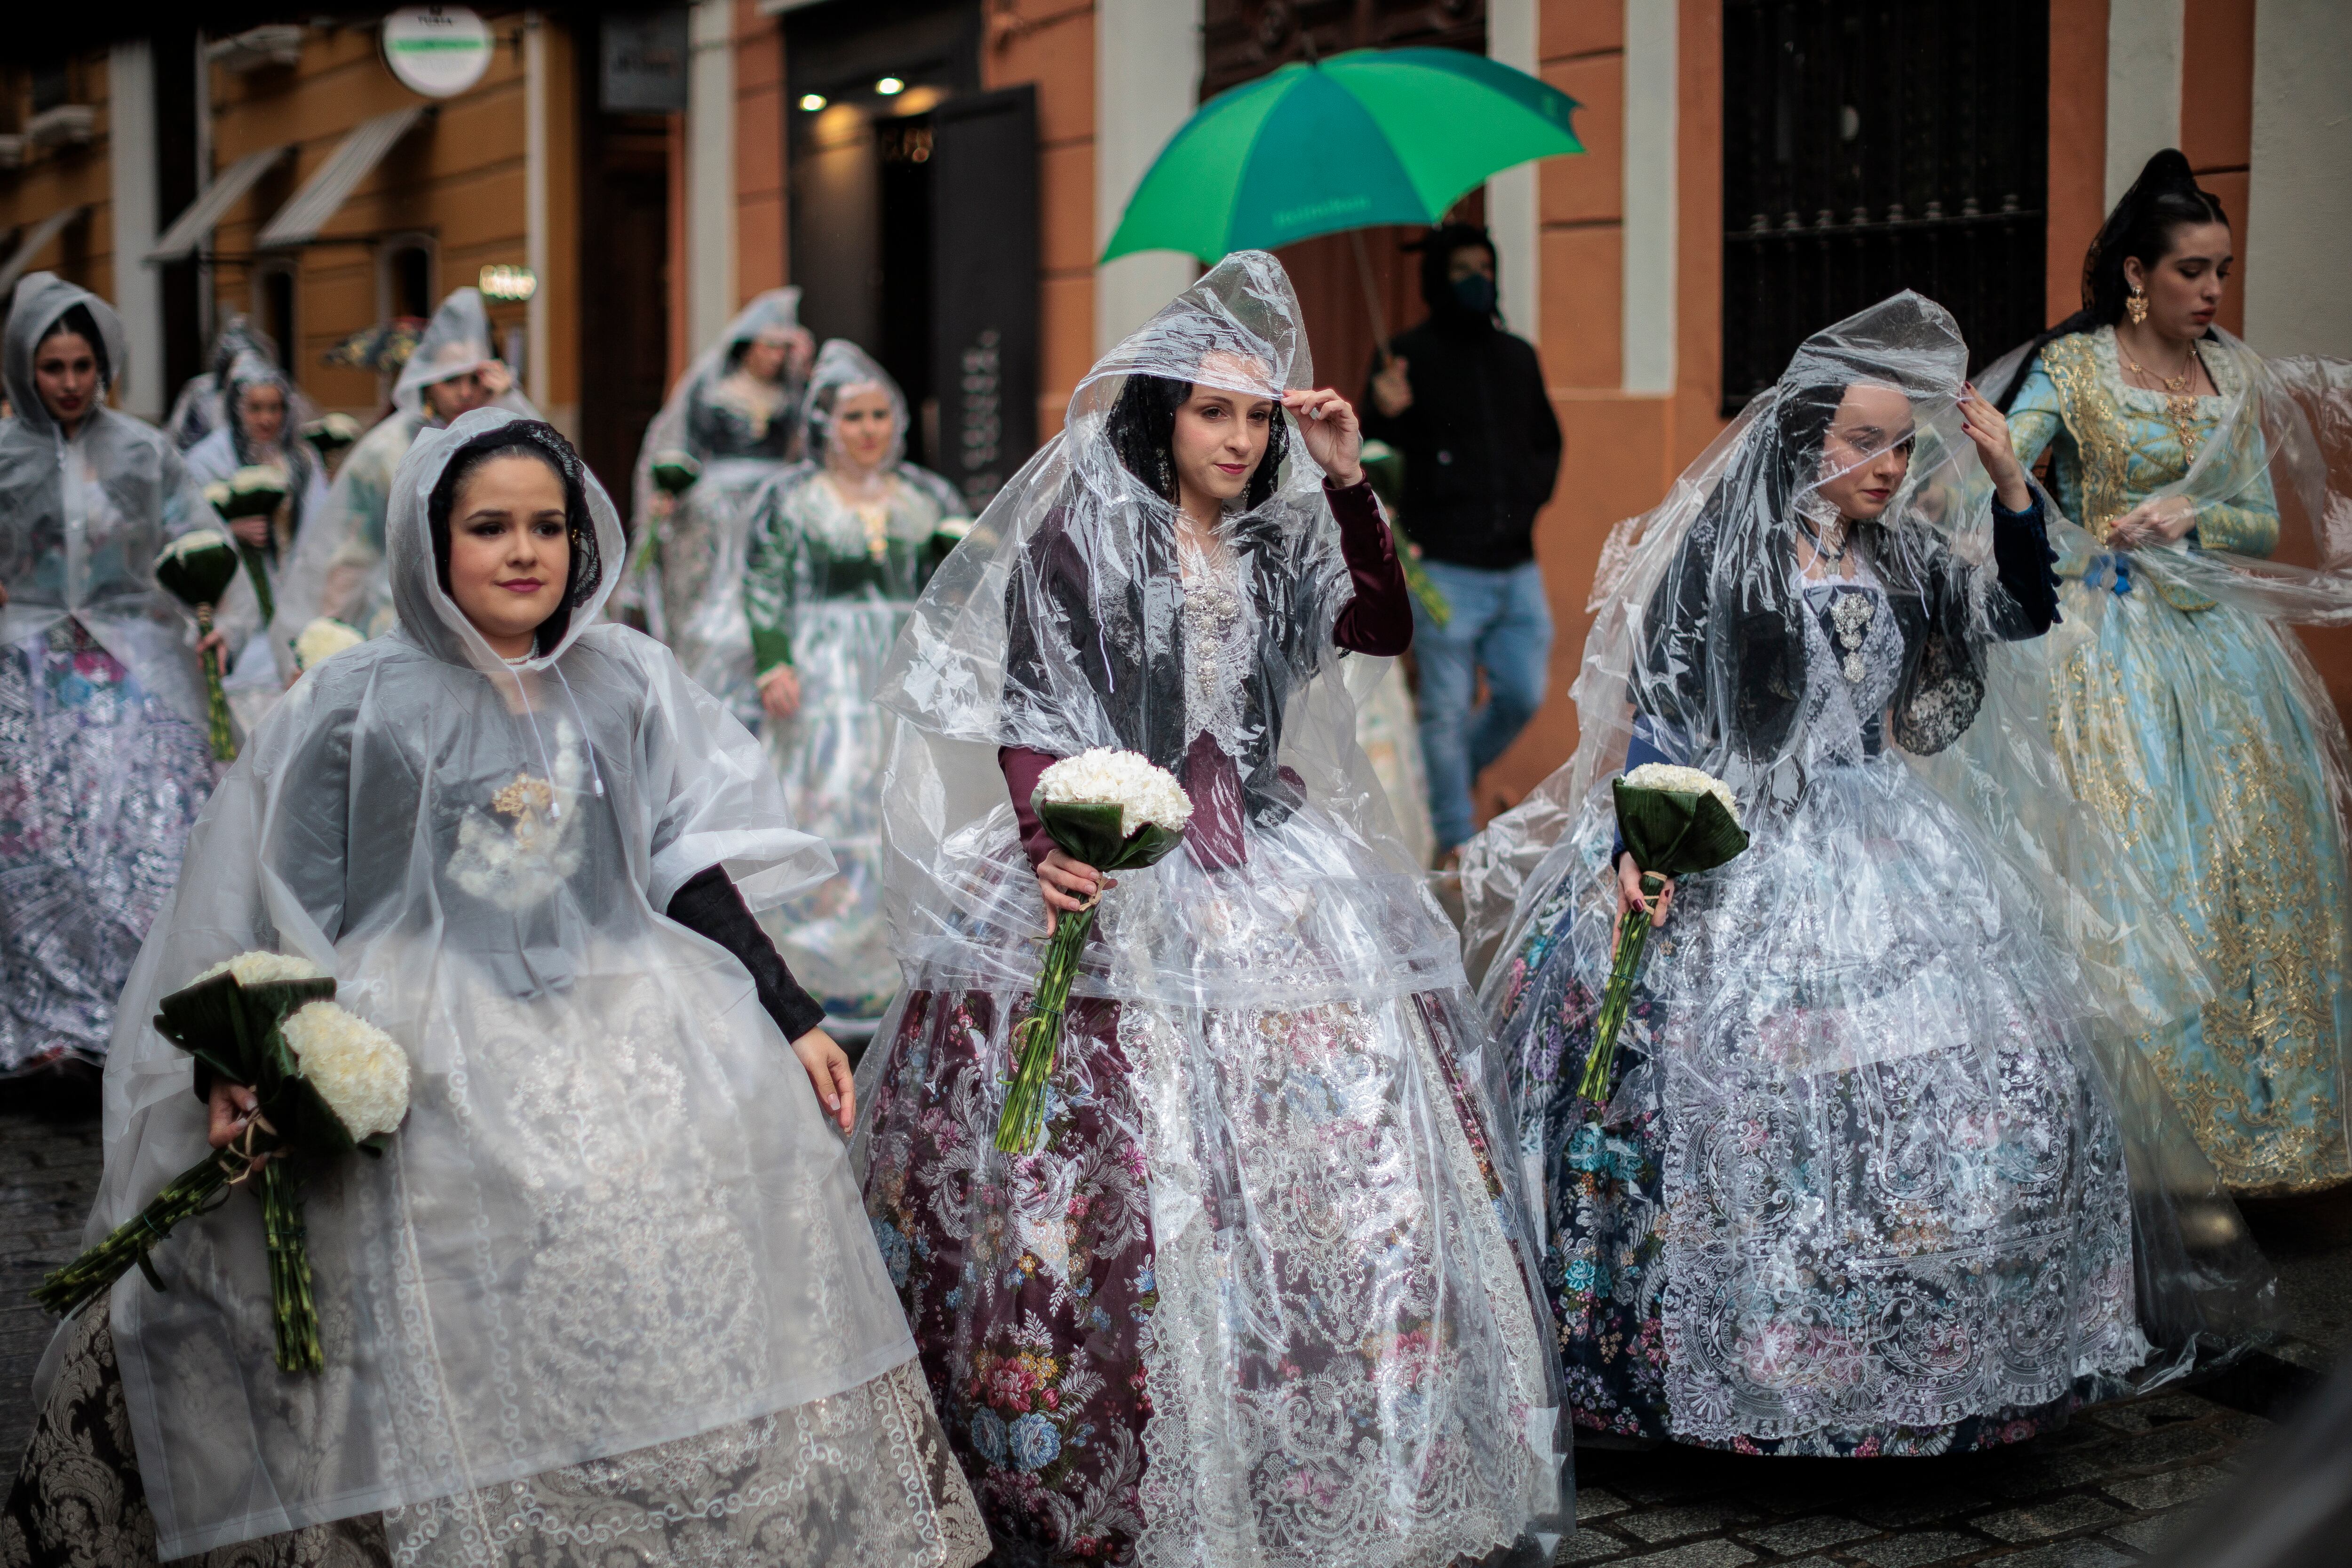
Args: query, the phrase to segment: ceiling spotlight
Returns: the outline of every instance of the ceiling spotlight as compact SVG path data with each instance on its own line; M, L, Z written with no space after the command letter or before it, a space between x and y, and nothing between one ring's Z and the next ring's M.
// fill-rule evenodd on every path
M813 92L803 95L799 101L799 106L805 111L815 112L825 108L828 100L824 95Z
M877 81L875 89L880 95L887 97L897 95L904 90L906 85L899 78L886 76Z

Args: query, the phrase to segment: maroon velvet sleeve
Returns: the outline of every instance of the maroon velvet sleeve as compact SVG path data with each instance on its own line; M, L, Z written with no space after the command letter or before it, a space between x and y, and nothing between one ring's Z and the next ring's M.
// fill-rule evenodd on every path
M1041 773L1059 759L1039 751L1025 748L1000 747L999 762L1016 811L1022 845L1034 868L1042 862L1055 846L1031 804Z
M1382 515L1369 479L1342 489L1325 483L1326 500L1339 527L1342 552L1352 580L1355 595L1339 615L1332 637L1340 647L1378 657L1396 657L1410 648L1412 633L1411 596L1391 534Z

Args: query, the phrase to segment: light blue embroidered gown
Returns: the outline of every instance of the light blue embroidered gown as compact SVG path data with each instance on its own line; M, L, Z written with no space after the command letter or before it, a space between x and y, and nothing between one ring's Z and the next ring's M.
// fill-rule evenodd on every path
M2156 579L2128 553L2078 546L2061 563L2063 628L2051 638L2049 706L2053 742L2079 798L2095 808L2126 846L2149 885L2168 898L2221 984L2198 1016L2142 1042L2200 1143L2229 1185L2242 1194L2276 1195L2319 1189L2349 1179L2343 1083L2352 1007L2347 989L2347 852L2329 793L2345 744L2340 721L2294 634L2249 611ZM2206 442L2252 427L2227 416L2247 377L2231 350L2206 344L2201 354L2220 395L2179 398L2126 384L2112 327L2053 340L2027 369L2010 413L2014 447L2030 466L2051 454L2053 487L2064 512L2101 542L2115 521L2153 493L2181 479ZM2223 503L2200 501L2193 531L2179 548L2267 558L2279 543L2280 518L2266 480Z

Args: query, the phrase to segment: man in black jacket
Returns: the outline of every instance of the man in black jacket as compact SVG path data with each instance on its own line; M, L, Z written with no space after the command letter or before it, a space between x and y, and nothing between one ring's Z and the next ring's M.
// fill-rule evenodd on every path
M1361 405L1365 434L1396 447L1405 458L1402 520L1450 613L1443 626L1416 601L1414 649L1419 673L1420 728L1439 853L1448 855L1474 831L1472 784L1514 741L1543 700L1552 626L1531 540L1535 518L1554 489L1563 445L1535 347L1501 329L1496 312L1496 251L1485 229L1453 224L1433 231L1422 245L1421 289L1430 317L1393 340L1386 363L1376 362ZM1488 698L1474 706L1475 677L1484 670Z

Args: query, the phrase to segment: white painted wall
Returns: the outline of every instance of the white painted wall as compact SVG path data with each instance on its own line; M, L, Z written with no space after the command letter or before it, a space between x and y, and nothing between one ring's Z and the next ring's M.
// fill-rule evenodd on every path
M2153 153L2179 144L2183 62L2183 0L2111 0L2109 10L2105 185L2105 206L2111 211Z
M1625 0L1622 386L1628 393L1666 394L1676 384L1678 5L1664 0Z
M1534 342L1541 341L1538 165L1528 163L1489 178L1486 189L1486 223L1497 252L1499 305L1509 331ZM1539 6L1537 0L1490 0L1486 17L1489 58L1531 75L1539 74Z
M114 282L112 302L122 321L128 342L128 370L118 369L117 399L125 411L154 422L166 414L161 279L142 259L157 239L158 149L152 57L148 44L142 40L113 46L109 59L108 154L110 174ZM292 355L296 346L285 344L283 352Z
M1130 197L1160 151L1194 110L1201 76L1202 0L1097 0L1096 10L1096 241L1097 255L1116 229ZM1155 251L1128 256L1096 268L1094 331L1097 353L1106 353L1192 282L1199 272L1193 258L1173 252Z
M559 407L551 404L551 346L550 327L549 96L546 24L538 12L526 13L524 40L526 138L526 262L540 282L526 307L528 364L515 368L524 375L528 396L566 436L577 437L577 405Z
M2342 0L2257 0L2255 25L2251 189L2239 248L2246 262L2245 324L2248 342L2265 353L2305 353L2352 358L2352 276L2347 276L2347 257L2352 254L2352 6Z
M690 15L690 48L686 137L686 228L688 353L689 360L719 335L735 312L734 96L731 49L732 0L696 0Z

